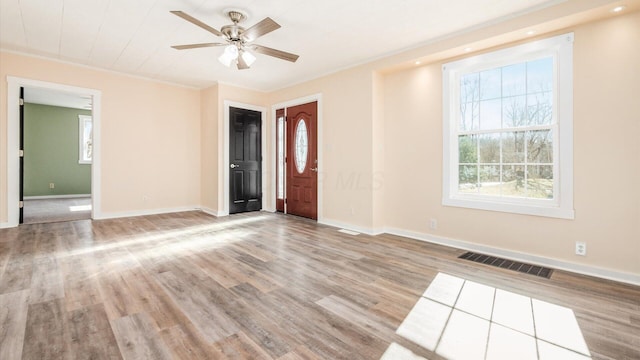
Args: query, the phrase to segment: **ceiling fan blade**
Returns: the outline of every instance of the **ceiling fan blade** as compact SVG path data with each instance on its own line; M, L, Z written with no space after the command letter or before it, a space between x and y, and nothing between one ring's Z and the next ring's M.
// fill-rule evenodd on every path
M247 42L251 42L259 37L276 30L281 27L280 25L270 18L268 17L258 23L249 28L244 31L243 36Z
M217 36L224 36L221 32L214 28L191 16L181 11L169 11L172 13L184 19L185 20L190 22L197 26L198 26L212 33Z
M300 57L294 54L275 49L259 45L253 44L248 46L256 52L266 55L289 61L294 63Z
M241 55L237 59L237 66L238 70L248 69L250 68Z
M171 47L177 50L181 50L199 48L213 47L229 45L225 43L200 43L198 44L179 45L171 46Z

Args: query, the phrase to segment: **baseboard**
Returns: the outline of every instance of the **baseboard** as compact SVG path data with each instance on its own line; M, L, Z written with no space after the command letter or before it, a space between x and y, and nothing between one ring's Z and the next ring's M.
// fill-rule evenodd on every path
M208 208L204 207L200 207L199 210L207 214L217 217L221 217L228 216L228 212L222 212L218 211ZM262 209L259 211L274 213L275 209L274 210L268 209Z
M318 219L318 223L321 224L353 231L373 236L382 234L384 231L380 229L376 229L368 228L346 223L343 223L338 221L322 218L323 219Z
M67 195L56 195L34 196L26 196L25 195L24 200L33 200L52 199L56 199L77 198L81 198L90 197L93 195L89 194L69 194Z
M4 223L0 223L0 229L13 228L18 226L17 224L13 224L8 222Z
M218 211L205 207L200 207L199 210L205 213L216 217L220 217L220 215Z
M117 218L132 217L163 214L172 213L176 213L190 211L196 211L200 210L200 206L186 206L184 207L170 208L154 209L133 211L102 213L96 216L94 213L94 220L114 219Z
M640 275L630 273L615 271L598 267L582 265L561 260L549 258L517 252L473 243L465 241L452 239L394 228L385 228L385 233L427 242L485 254L509 259L571 272L630 284L640 286Z

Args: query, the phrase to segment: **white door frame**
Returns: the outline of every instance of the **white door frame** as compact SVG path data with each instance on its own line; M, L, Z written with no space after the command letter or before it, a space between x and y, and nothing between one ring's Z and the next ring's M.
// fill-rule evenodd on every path
M101 91L94 89L85 88L29 79L11 76L7 76L7 145L6 149L7 159L7 212L8 216L7 223L0 224L0 227L17 227L19 222L19 178L20 174L19 159L19 142L20 134L19 101L20 88L40 88L76 94L82 96L90 96L92 100L93 143L92 147L93 155L91 171L92 218L100 218L101 212L101 140L100 136L101 122Z
M266 119L267 109L261 106L224 100L224 115L223 128L218 137L221 148L219 147L219 172L218 191L223 193L219 196L218 211L217 216L229 216L229 193L230 189L229 178L230 173L229 168L230 164L229 159L229 147L230 141L229 137L230 125L230 121L229 112L231 107L257 111L261 113L261 151L262 155L261 166L261 184L262 194L265 194L266 182L267 177L265 173L267 169L265 165L266 143ZM265 204L264 196L262 196L262 209L268 208Z
M317 166L318 170L317 195L317 222L322 223L323 219L323 171L324 167L323 162L323 116L322 93L315 94L283 102L271 106L272 120L272 132L271 136L272 144L276 144L277 140L277 120L276 111L279 109L284 109L286 119L288 108L313 102L317 102L317 158L318 162ZM275 211L275 205L276 201L275 197L277 182L276 184L277 163L275 145L271 155L272 161L272 173L270 191L273 197L272 211ZM286 199L286 185L284 190Z

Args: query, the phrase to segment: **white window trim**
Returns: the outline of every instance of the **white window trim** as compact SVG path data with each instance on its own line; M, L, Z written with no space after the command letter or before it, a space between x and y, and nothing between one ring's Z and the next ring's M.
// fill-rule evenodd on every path
M92 160L85 160L83 155L84 151L83 145L84 137L83 139L84 131L84 123L88 121L92 123L92 117L85 115L78 115L79 130L78 147L79 151L78 156L79 156L78 163L81 164L92 164ZM93 123L92 128L93 130Z
M573 32L545 39L448 63L443 66L443 205L449 206L541 216L568 219L574 219L575 213L573 207L573 43L574 37ZM458 194L458 163L457 128L459 112L458 101L450 101L459 98L459 79L462 74L524 61L534 56L553 56L556 67L554 90L555 116L557 120L554 130L554 200L498 197L475 194Z

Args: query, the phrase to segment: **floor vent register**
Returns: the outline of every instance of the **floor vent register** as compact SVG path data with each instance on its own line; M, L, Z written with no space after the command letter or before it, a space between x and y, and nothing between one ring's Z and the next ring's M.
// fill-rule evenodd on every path
M459 258L496 267L512 270L549 279L553 273L553 269L544 267L501 258L483 254L471 252L467 252L459 256Z

